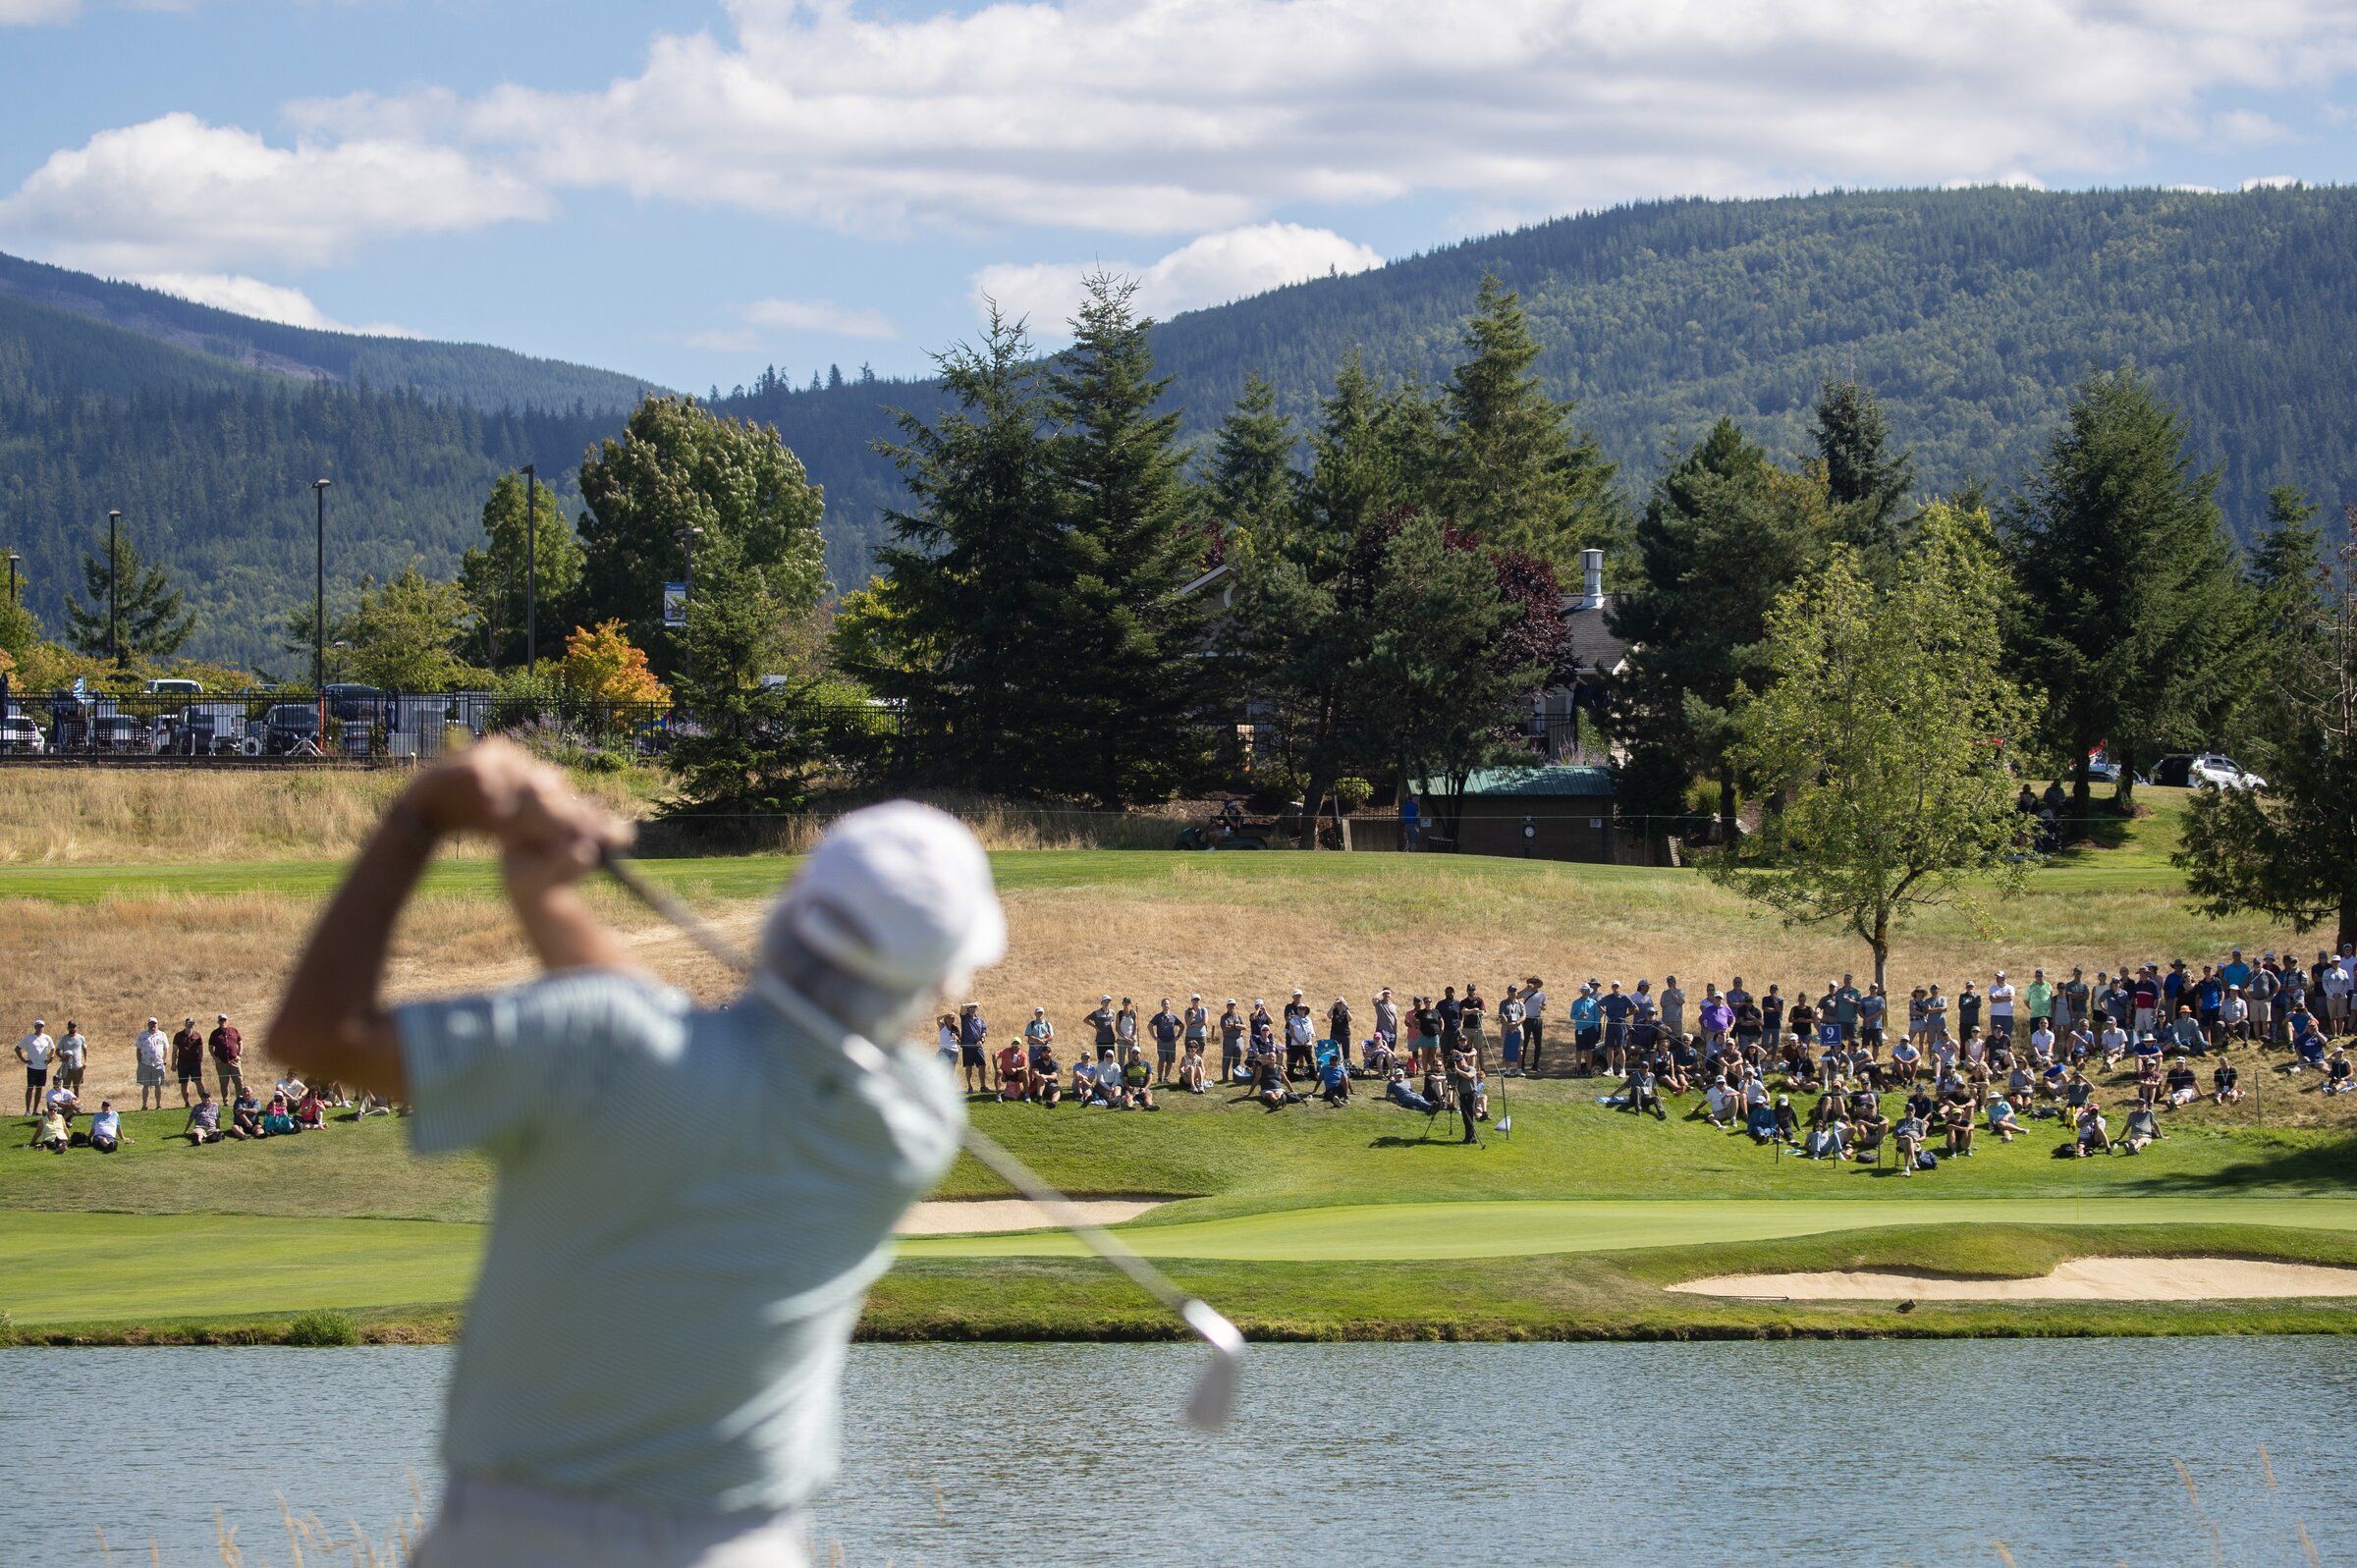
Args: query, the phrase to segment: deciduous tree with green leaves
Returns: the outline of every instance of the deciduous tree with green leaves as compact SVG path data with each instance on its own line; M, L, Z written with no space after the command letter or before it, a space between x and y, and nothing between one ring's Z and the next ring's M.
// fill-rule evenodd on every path
M354 607L346 616L330 616L330 641L348 645L329 653L329 678L356 681L389 691L433 692L452 690L465 668L457 653L472 622L473 611L457 583L428 578L413 564L399 576L385 583L363 582Z
M528 488L518 474L502 474L480 512L485 542L463 553L458 581L475 615L475 646L484 663L497 669L521 664L526 655L527 587L536 603L541 657L555 657L576 622L584 553L570 521L559 512L553 490L545 484ZM526 504L536 490L536 511L527 527ZM527 577L527 550L533 564Z
M2281 572L2267 589L2285 622L2278 635L2269 641L2241 742L2249 755L2240 758L2270 782L2266 792L2211 788L2194 792L2175 863L2185 874L2196 907L2216 917L2253 912L2287 921L2302 932L2332 922L2337 944L2357 943L2357 506L2345 512L2346 536L2329 567L2310 542L2307 569L2297 568L2300 536L2314 537L2302 508L2278 508L2280 521L2261 554L2275 558Z
M2006 671L1999 615L2005 578L1984 517L1936 505L1927 512L1904 572L1889 589L1877 589L1853 546L1836 545L1826 565L1771 612L1761 660L1770 677L1763 690L1738 687L1731 714L1737 764L1762 782L1772 802L1759 834L1707 859L1710 874L1798 925L1838 925L1868 945L1877 981L1887 987L1891 935L1912 911L1934 904L1959 905L1978 922L1980 892L2006 889L2020 877L2020 822L2001 746L2025 722L2029 704Z
M823 497L773 426L719 417L688 397L649 397L633 411L621 438L600 443L581 463L580 488L587 509L582 515L581 620L622 620L633 644L648 649L658 666L669 668L679 641L661 627L661 583L686 576L686 530L696 527L695 590L706 591L720 563L761 575L764 598L785 613L803 613L816 605L825 588L820 528Z

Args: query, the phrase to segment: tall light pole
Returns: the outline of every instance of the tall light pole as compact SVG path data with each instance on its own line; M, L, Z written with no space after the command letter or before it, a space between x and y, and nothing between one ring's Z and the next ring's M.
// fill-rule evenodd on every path
M318 743L324 750L326 742L326 711L324 670L324 498L331 481L323 477L314 481L316 526L314 622L314 687L318 716Z
M110 529L109 578L110 639L111 656L119 671L123 663L119 619L119 577L120 573L119 535L119 520L122 514L119 510L110 510L108 514Z
M536 665L536 466L528 463L522 467L527 483L526 521L527 543L526 575L526 632L527 670Z
M12 549L7 553L6 558L9 575L9 595L12 608L21 604L18 569L22 557Z

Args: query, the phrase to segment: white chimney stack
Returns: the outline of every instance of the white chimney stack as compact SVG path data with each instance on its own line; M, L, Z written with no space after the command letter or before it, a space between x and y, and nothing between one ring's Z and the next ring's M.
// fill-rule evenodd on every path
M1583 590L1579 608L1584 610L1602 610L1605 604L1603 584L1604 551L1591 548L1581 552L1580 558L1583 576Z

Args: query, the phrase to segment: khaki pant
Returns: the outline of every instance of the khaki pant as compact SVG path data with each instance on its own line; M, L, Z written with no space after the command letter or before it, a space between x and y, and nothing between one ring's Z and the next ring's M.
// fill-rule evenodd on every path
M806 1524L799 1514L714 1515L565 1495L508 1483L453 1476L447 1487L438 1516L417 1549L415 1568L807 1568Z

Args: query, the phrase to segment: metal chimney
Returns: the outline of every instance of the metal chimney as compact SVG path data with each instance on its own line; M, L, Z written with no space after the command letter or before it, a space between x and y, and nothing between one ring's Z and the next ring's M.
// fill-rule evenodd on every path
M1588 549L1581 552L1580 559L1583 576L1583 590L1579 608L1584 610L1601 610L1605 604L1603 584L1604 553L1601 549Z

